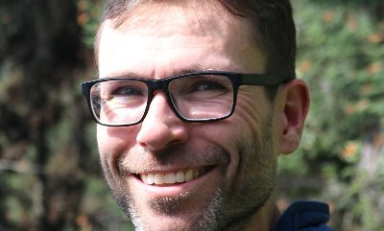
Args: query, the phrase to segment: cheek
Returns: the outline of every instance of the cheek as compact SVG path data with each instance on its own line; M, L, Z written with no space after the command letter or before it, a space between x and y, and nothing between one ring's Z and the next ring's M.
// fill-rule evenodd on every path
M263 145L263 138L265 134L263 134L263 127L270 118L267 117L270 116L270 106L263 92L261 91L255 91L253 88L253 91L245 91L238 95L237 103L235 112L232 118L234 126L233 129L238 135L238 146L236 147L239 153L241 162L251 162L255 163L255 158L260 153L260 149Z
M118 166L119 160L123 158L135 144L136 130L134 127L127 127L115 128L102 126L98 125L97 130L97 140L99 152L100 157L102 166L106 174L118 176Z
M261 140L261 125L263 121L263 116L261 111L256 107L254 102L252 102L252 97L243 94L238 97L236 108L234 114L228 119L218 122L205 124L202 126L197 126L193 131L194 134L198 134L199 139L203 139L223 148L228 153L230 160L226 172L226 178L233 183L240 179L236 179L234 178L243 177L238 175L238 171L244 161L249 161L250 157L248 153L244 157L244 149L250 143L255 143L260 144ZM260 108L264 106L260 104Z
M134 145L136 137L137 132L135 127L117 127L115 128L98 125L97 130L97 141L99 149L101 155L108 153L109 154L113 153L114 155L123 149L130 146Z
M234 111L233 120L237 121L235 123L240 125L238 127L244 129L243 133L246 131L250 132L243 135L249 138L247 139L259 139L261 130L260 128L265 118L268 113L267 109L268 107L265 102L266 102L262 94L257 94L257 93L249 91L238 95L235 112Z
M97 142L99 150L99 154L101 154L105 151L103 151L106 147L108 144L109 137L108 139L106 128L102 126L98 125L97 126Z

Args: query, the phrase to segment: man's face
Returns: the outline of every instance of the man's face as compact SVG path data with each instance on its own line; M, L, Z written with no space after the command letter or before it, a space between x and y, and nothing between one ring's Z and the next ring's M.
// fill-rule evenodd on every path
M273 190L275 181L277 152L275 146L277 141L275 137L276 109L268 100L262 87L254 86L240 86L235 112L231 117L223 121L203 123L189 123L181 121L174 113L168 103L164 92L156 92L144 122L138 125L117 128L98 126L97 137L103 170L109 185L116 199L131 218L139 230L183 231L188 230L221 230L242 220L263 212L263 207ZM110 21L105 22L101 35L99 51L99 71L101 77L130 76L158 79L194 71L216 70L247 73L263 73L265 64L262 52L256 47L246 20L230 15L220 4L183 1L166 3L152 3L139 7L132 12L126 22L116 29Z

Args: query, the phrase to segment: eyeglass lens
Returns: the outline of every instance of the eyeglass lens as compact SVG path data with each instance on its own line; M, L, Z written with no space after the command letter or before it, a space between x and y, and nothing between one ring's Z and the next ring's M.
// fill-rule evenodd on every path
M231 112L233 105L233 88L231 80L225 76L215 75L200 75L196 76L190 76L175 78L169 84L168 89L173 106L179 115L185 119L190 120L206 120L219 118L227 116ZM131 124L139 122L144 115L147 107L150 92L146 83L142 81L134 80L109 80L94 84L91 89L91 103L94 114L101 123L114 125L125 124Z

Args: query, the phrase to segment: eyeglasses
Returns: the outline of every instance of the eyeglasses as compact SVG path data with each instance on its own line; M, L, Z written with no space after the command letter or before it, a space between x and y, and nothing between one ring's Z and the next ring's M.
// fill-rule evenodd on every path
M145 118L150 106L154 93L159 90L164 91L167 96L168 102L174 112L181 120L191 122L206 122L222 120L231 116L235 109L238 89L240 85L250 85L273 86L281 84L285 81L283 76L266 74L246 74L226 72L201 72L171 77L159 80L138 78L119 77L109 78L102 78L82 83L82 92L86 98L91 112L96 122L102 125L114 127L135 125L141 123Z

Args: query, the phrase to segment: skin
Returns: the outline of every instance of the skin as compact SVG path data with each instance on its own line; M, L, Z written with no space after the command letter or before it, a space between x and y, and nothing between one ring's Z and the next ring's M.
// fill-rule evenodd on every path
M280 87L273 105L267 98L263 86L242 86L239 90L236 109L231 117L222 121L207 123L187 123L180 120L173 112L168 104L165 92L156 92L147 115L143 123L134 126L115 128L97 125L97 137L102 166L108 183L117 201L133 221L137 229L154 231L181 230L271 230L279 216L275 203L274 190L277 160L280 154L289 154L297 148L301 137L302 129L309 105L308 89L301 80L295 80ZM258 48L250 35L249 25L244 19L233 16L217 3L209 2L202 4L196 1L164 1L151 3L137 7L120 27L114 28L113 22L107 20L102 26L99 49L98 63L101 77L129 76L158 79L193 71L218 70L248 73L264 73L265 60L262 50ZM140 174L173 172L187 169L198 169L202 172L200 176L190 182L166 186L146 185L140 179Z

